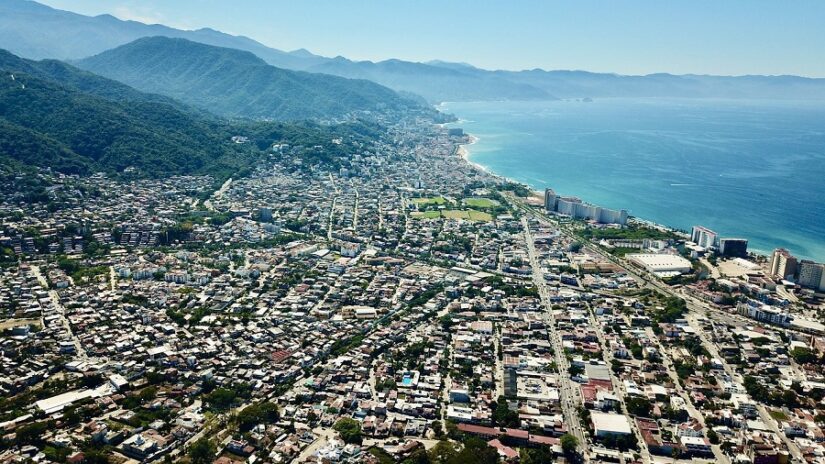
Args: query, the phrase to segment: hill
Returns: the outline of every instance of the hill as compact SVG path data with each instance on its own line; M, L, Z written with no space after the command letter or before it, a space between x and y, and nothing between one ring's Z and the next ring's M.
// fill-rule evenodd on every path
M100 170L121 174L133 170L133 175L159 177L177 174L210 174L222 178L249 169L273 141L282 141L296 145L325 146L323 156L310 161L337 164L345 156L346 147L331 143L331 138L344 137L362 142L379 136L378 129L358 123L325 127L309 123L296 124L223 120L201 111L195 111L166 97L142 93L124 85L54 61L36 62L19 58L5 51L0 51L0 163L6 166L40 166L66 173L86 174ZM246 135L252 143L238 144L230 141L233 135Z
M400 96L392 90L369 81L349 79L329 75L287 70L271 66L250 52L213 46L181 39L151 36L76 62L79 67L124 83L146 92L163 94L224 116L274 119L281 120L341 118L355 111L403 111L420 107L419 103Z
M68 64L57 60L48 60L36 61L23 59L5 50L0 50L0 69L15 73L22 73L43 79L59 82L63 85L71 88L107 99L124 102L134 101L159 103L172 106L182 111L192 112L197 110L193 107L185 105L171 98L155 94L144 93L126 85L79 69Z

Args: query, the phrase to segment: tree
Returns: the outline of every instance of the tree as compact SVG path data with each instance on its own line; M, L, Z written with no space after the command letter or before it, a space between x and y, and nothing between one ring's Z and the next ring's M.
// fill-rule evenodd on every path
M568 369L568 373L569 373L571 377L574 377L583 373L584 373L584 368L580 366L571 364Z
M360 444L362 440L361 429L361 423L351 418L343 418L334 423L333 429L339 433L344 442L349 443Z
M795 347L791 352L794 361L800 364L804 364L816 362L817 358L814 352L808 348L802 347Z
M436 464L445 464L456 455L458 454L458 450L453 442L446 440L441 440L428 452L428 456L431 463Z
M500 396L492 413L492 420L495 425L506 427L518 427L520 424L520 419L517 411L513 411L509 409L509 406L504 396Z
M519 462L522 464L539 464L550 463L555 461L552 451L547 447L540 447L536 448L521 448L520 451Z
M430 464L430 460L426 450L422 446L412 452L408 458L403 461L403 464Z
M43 443L43 436L49 428L48 424L45 422L39 422L26 425L21 427L16 431L15 438L18 445L38 445Z
M563 434L560 439L561 446L565 454L570 455L575 453L578 447L579 443L578 439L574 436L570 434Z
M191 447L189 451L189 456L192 464L208 464L213 462L216 451L216 447L211 441L204 437L196 441Z
M443 436L444 433L442 425L440 421L436 420L431 425L431 427L435 436L439 438Z
M231 407L236 398L235 392L232 390L224 388L218 388L203 397L211 407L218 410L225 410Z
M238 427L241 432L245 432L250 430L258 424L270 424L278 421L279 415L277 407L274 403L268 402L264 402L251 405L239 412L237 416Z
M652 408L650 401L644 398L636 397L626 397L625 402L628 412L636 416L646 417L650 415Z
M468 463L479 464L494 464L498 462L498 453L495 448L490 446L484 441L475 437L471 437L464 441L464 448L456 455L449 459L448 464L464 464Z

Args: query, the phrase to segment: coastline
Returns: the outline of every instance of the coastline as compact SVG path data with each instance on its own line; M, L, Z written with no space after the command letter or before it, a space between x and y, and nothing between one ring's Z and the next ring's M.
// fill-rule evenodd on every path
M535 189L529 185L524 183L493 172L488 168L471 160L470 157L471 153L469 148L481 139L473 134L467 133L470 143L457 144L456 150L456 154L472 168L486 175L504 182L515 183L526 187L537 197L544 198L544 192ZM631 216L629 220L646 226L666 230L684 236L689 236L685 231L668 225L658 223L650 220L635 216ZM770 253L763 250L752 249L748 251L749 254L759 258L767 259Z
M530 186L514 179L492 172L489 168L473 161L470 158L471 153L468 147L472 146L478 142L480 138L472 134L466 133L470 140L470 143L457 144L456 153L462 160L476 170L487 176L492 177L500 181L522 185L531 190L535 196L543 197L543 192L534 189Z

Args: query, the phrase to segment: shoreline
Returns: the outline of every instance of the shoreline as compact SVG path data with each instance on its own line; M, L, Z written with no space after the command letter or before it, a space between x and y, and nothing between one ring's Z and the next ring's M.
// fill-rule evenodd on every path
M473 161L470 158L471 153L468 147L472 146L478 142L480 138L472 134L467 133L467 135L470 139L470 143L458 143L455 153L466 163L474 169L485 175L499 180L500 181L522 185L526 187L537 196L543 197L543 193L541 191L535 190L530 186L514 179L496 173L492 171L487 167Z
M469 147L477 143L481 139L473 134L466 133L470 140L469 143L458 143L456 149L456 154L471 167L485 175L492 177L501 181L518 184L526 187L537 197L544 198L544 192L535 189L527 184L493 172L488 168L469 159L471 154ZM661 224L654 221L635 216L630 216L629 221L640 223L649 227L664 229L670 232L685 236L690 235L681 230L665 224ZM747 253L758 258L768 259L770 253L763 250L751 249Z

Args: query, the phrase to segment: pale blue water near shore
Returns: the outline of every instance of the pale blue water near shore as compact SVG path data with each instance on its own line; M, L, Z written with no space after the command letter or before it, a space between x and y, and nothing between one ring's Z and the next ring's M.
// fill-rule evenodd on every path
M634 216L686 230L697 223L712 228L723 236L749 238L751 249L765 253L781 245L801 257L825 262L825 102L787 102L665 99L598 99L590 103L575 101L445 103L439 108L463 120L455 125L478 137L478 142L468 147L470 160L498 174L540 189L552 186L561 195L575 195L591 203L628 210Z

